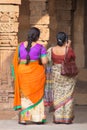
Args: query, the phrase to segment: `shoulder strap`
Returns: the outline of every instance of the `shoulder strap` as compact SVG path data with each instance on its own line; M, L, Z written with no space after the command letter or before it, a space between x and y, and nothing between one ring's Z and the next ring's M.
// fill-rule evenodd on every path
M52 47L50 47L47 51L47 56L49 61L51 61L51 57Z
M65 55L64 60L68 59L67 58L69 48L66 46L65 51Z

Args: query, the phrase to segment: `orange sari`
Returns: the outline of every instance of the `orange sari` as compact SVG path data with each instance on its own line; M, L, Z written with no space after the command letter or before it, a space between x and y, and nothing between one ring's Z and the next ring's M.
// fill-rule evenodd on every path
M13 67L12 65L14 72L13 72L15 80L14 81L14 109L16 110L22 108L21 105L21 95L25 97L30 100L33 103L34 107L36 103L37 105L43 97L44 93L45 77L45 71L44 66L38 64L40 63L37 61L31 62L27 65L23 63L19 63L18 48L18 46L15 52L13 62Z

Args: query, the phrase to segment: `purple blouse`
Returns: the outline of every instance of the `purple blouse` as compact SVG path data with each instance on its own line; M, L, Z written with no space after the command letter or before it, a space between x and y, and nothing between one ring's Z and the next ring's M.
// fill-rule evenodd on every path
M30 60L37 60L41 57L48 55L47 54L46 48L42 45L38 43L36 45L30 48L29 57L30 55ZM27 52L25 48L24 43L21 43L19 49L19 55L20 59L25 60L27 55Z

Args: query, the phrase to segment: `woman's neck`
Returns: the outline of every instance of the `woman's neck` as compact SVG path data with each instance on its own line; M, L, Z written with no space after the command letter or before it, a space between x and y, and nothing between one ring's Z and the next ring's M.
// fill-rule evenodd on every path
M32 42L31 45L31 47L35 46L37 43L36 42ZM25 41L24 44L25 47L27 47L28 43L28 41Z
M31 46L32 44L32 47L36 45L37 43L36 42L32 42Z

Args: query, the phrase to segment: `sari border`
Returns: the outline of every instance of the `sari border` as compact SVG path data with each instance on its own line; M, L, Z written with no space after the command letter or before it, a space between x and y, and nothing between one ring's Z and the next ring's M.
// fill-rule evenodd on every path
M16 106L12 109L17 110L23 108L20 106Z
M55 105L55 110L61 107L62 106L63 106L67 103L74 100L73 99L71 96L69 97L64 101L61 102L57 105Z
M11 64L11 74L14 79L15 79L15 75L14 68L13 64Z
M39 57L43 58L41 57L46 57L48 55L46 54L41 54L42 55Z
M41 98L38 102L32 105L21 111L21 114L23 114L27 111L33 108L39 104L42 100Z
M16 78L15 71L14 70L14 66L15 65L11 64L11 74L14 79ZM20 45L18 43L18 59L20 55Z

